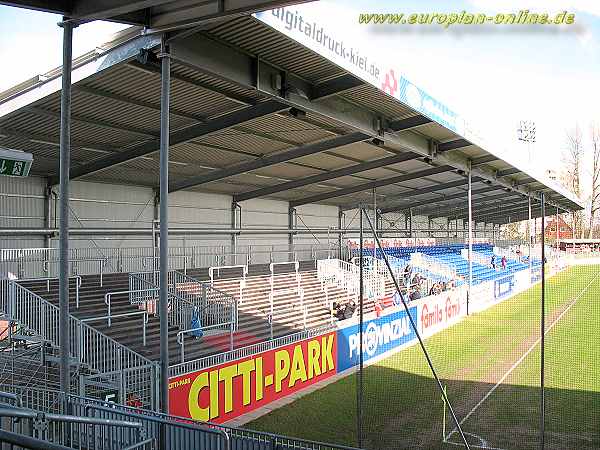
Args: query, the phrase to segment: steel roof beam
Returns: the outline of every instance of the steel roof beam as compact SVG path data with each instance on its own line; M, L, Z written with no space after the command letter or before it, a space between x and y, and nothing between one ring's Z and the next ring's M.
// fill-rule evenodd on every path
M432 120L422 115L417 115L412 117L411 117L394 121L389 124L389 130L394 131L392 132L404 131L418 127L427 124L432 123Z
M484 164L498 160L500 159L494 155L489 154L491 155L485 155L478 158L472 159L471 164L472 167L478 166Z
M317 203L329 199L364 191L379 187L425 177L454 170L456 170L450 166L441 166L439 167L434 167L416 172L406 174L362 184L329 192L314 195L296 200L290 202L290 207L295 207L306 204L313 203Z
M257 102L255 98L241 94L232 92L224 88L212 86L208 84L184 75L176 73L171 73L172 80L176 80L201 89L215 92L236 103L247 106L256 104ZM160 65L155 59L154 53L149 50L144 50L142 54L138 56L138 59L129 63L127 67L150 74L160 76L161 72Z
M154 131L137 127L120 124L115 122L90 118L79 114L74 113L70 115L72 120L90 125L106 128L114 130L137 134L148 137L158 137L158 133ZM52 111L37 107L31 107L27 110L37 115L42 116L59 119L60 117L60 112Z
M234 202L239 202L255 198L266 196L296 188L323 182L329 180L358 173L364 171L419 158L420 156L413 153L406 153L404 154L396 155L350 166L299 179L286 182L277 185L271 186L240 194L234 195Z
M156 103L146 101L134 98L128 95L124 95L115 93L98 88L91 87L83 85L74 85L73 90L80 91L95 96L109 99L131 105L142 107L160 112L160 105ZM204 116L186 112L170 106L170 114L185 118L199 122L204 122L208 121L208 118Z
M411 197L436 192L442 190L460 187L467 184L468 180L465 178L457 181L434 185L429 186L419 189L411 194ZM433 199L420 202L415 202L407 204L391 205L382 205L381 210L380 208L381 213L400 212L416 207L429 204L433 201L440 201L444 199L437 200ZM445 197L445 199L466 197L467 193L466 192L459 194L453 194L450 196ZM484 181L484 180L478 177L473 177L472 180L473 183ZM488 188L483 188L493 190L498 189L500 188Z
M184 189L197 186L254 170L289 161L294 159L362 141L370 137L362 133L351 133L311 144L301 146L271 155L240 163L230 167L194 177L189 178L182 181L171 184L168 192L175 192Z
M451 141L438 144L437 151L441 153L473 145L473 144L465 139L460 139Z
M517 180L515 184L516 186L520 186L533 183L539 183L539 181L534 178L530 177L528 177L526 178L521 180Z
M307 177L302 179L289 181L275 186L270 186L234 196L234 201L242 201L264 196L312 184L320 183L324 181L357 173L381 167L419 158L420 155L410 152L397 154L393 156L363 163ZM396 121L390 124L390 128L397 132L413 128L431 122L431 120L421 115L418 115L413 117Z
M521 170L517 168L514 167L506 169L497 171L497 176L500 177L516 174L521 172Z
M364 85L363 81L351 74L346 74L341 76L316 85L313 89L311 97L312 101L324 99L331 96L337 95L345 91Z
M473 214L485 215L491 212L497 211L502 213L502 210L506 210L511 209L515 207L523 207L523 205L527 206L527 203L520 199L518 201L514 200L514 199L507 203L505 202L498 202L479 205L479 208L473 208ZM455 216L459 217L463 217L468 215L468 209L462 208L455 211L456 212ZM445 211L440 211L439 214L429 216L433 218L444 217L448 215L443 212ZM446 212L452 212L454 211L450 210Z
M452 212L461 213L468 209L465 202L456 203L454 206L450 205L442 206L435 208L431 208L424 210L419 210L418 213L425 215L431 215L431 217L439 217L446 216L446 213ZM472 200L472 204L482 206L496 204L499 199L505 200L512 197L522 197L522 193L505 193L492 196L475 199ZM476 195L475 191L472 195Z
M175 145L227 128L267 115L287 109L287 105L271 100L224 115L207 122L195 125L179 130L170 133L170 145ZM88 175L154 152L159 151L159 142L157 138L134 146L117 153L71 169L70 179L73 179ZM49 178L49 184L56 184L58 177L54 175Z
M492 217L498 217L515 216L521 213L528 213L528 206L525 202L525 204L518 206L514 206L501 210L495 209L479 215L476 219L480 221L487 220ZM467 214L462 216L458 216L458 218L467 218ZM532 218L534 214L532 209Z

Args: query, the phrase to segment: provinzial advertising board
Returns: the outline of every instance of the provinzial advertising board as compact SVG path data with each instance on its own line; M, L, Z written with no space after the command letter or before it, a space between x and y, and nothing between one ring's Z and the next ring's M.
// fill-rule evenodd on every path
M190 418L200 421L210 421L214 423L222 423L301 390L315 383L328 378L337 373L337 357L336 332L331 332L326 334L236 360L188 374L170 378L169 383L169 414Z
M416 339L416 334L410 323L409 317L403 307L392 307L389 312L382 316L363 321L363 360L365 364L389 352L396 351ZM359 365L360 351L360 324L354 321L351 325L345 326L337 331L337 347L338 351L337 360L338 371L340 372ZM409 307L409 313L416 324L418 320L418 310L416 306Z

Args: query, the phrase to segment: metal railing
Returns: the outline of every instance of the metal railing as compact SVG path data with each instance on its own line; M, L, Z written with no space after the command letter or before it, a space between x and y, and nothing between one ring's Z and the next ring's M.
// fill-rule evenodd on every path
M410 264L414 267L426 270L432 274L439 276L447 280L453 280L457 278L457 274L455 269L441 262L434 257L418 252L411 253ZM388 260L390 260L391 256L388 256Z
M9 418L11 432L16 432L21 435L43 441L62 445L69 444L67 448L104 449L120 449L143 441L143 431L141 423L128 420L107 419L102 417L92 417L39 412L22 408L0 408L0 418Z
M312 260L326 251L332 257L341 257L339 248L335 246L304 244L295 244L291 246L285 245L239 245L234 248L230 246L193 246L189 247L173 246L169 247L169 269L183 269L182 262L189 268L194 268L224 265L248 264L266 264L288 259L290 254L295 254L297 260ZM101 269L104 274L118 272L136 272L152 270L149 266L157 255L157 248L149 246L145 247L70 248L68 255L74 275L98 274ZM30 248L28 249L0 249L0 275L12 273L19 278L49 277L55 262L59 261L59 253L57 248ZM99 264L100 260L105 261L100 268Z
M233 349L233 335L237 328L238 314L237 301L233 296L217 289L207 283L202 282L176 271L170 271L168 275L169 317L169 324L178 327L177 340L180 347L181 362L185 361L185 336L198 336L209 331L221 330L229 333L229 341L230 349ZM156 308L157 296L159 289L159 277L157 272L140 272L129 274L129 284L132 289L128 291L131 304L143 304L146 311L150 309L158 315L158 308Z
M37 389L37 396L51 397L54 409L50 411L36 407L37 411L58 413L69 411L72 416L86 419L101 420L108 424L134 423L133 428L140 430L138 441L130 445L134 447L150 440L159 443L159 448L174 450L202 449L211 450L271 450L280 449L313 450L360 450L351 447L282 436L275 434L231 427L210 423L200 423L188 418L172 416L131 406L118 405L72 395L65 400L60 392ZM23 406L30 408L29 398L21 387L7 386L2 385L0 389L16 393L19 398L24 393ZM110 449L109 445L117 438L111 435L116 427L108 428L105 447L93 447L99 450ZM65 433L69 443L78 441L78 435Z
M337 327L328 324L304 330L267 341L265 341L242 347L226 352L216 354L178 364L169 366L169 376L173 377L219 365L238 359L250 356L284 346L332 331Z
M60 280L56 277L47 277L43 278L31 278L27 279L27 278L18 280L19 283L24 282L41 282L46 281L46 291L50 293L50 285L51 281L56 281L57 284ZM79 308L79 301L80 297L79 294L82 283L82 277L78 275L73 276L69 276L69 280L74 279L76 280L75 286L76 308Z
M471 260L475 263L488 267L490 266L491 262L491 256L489 257L473 250L471 253ZM469 258L468 253L468 249L461 249L461 255L467 262ZM499 265L499 260L495 262Z
M69 353L76 363L98 373L118 372L137 367L144 367L144 376L150 386L156 376L153 362L71 315L69 315L69 331L71 338L69 342ZM59 308L20 285L15 281L11 281L9 287L9 299L8 316L50 343L56 348L59 348ZM145 399L147 406L155 407L155 395Z

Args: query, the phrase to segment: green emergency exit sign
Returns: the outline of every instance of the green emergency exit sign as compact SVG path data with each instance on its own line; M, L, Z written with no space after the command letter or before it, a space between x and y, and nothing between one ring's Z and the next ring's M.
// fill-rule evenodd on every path
M32 154L24 152L0 148L0 176L8 176L27 177L29 173L33 160Z

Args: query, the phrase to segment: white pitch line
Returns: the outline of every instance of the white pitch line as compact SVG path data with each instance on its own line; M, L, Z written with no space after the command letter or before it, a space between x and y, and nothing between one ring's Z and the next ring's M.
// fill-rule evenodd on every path
M532 345L515 363L488 392L469 412L459 423L460 426L474 413L505 380L512 372L533 350L541 341L541 337L539 337ZM594 282L600 274L599 271L594 277L578 295L573 300L568 306L550 325L545 331L544 336L551 330L572 307ZM446 440L457 431L456 427L447 435Z
M480 437L476 435L470 433L462 432L466 435L472 436L475 437L480 440L483 445L469 444L470 449L471 448L476 448L488 450L506 450L504 449L487 445L487 442ZM446 440L442 442L444 443L462 447L464 447L464 443L460 443Z

